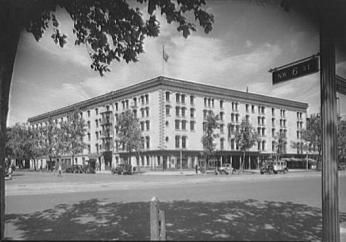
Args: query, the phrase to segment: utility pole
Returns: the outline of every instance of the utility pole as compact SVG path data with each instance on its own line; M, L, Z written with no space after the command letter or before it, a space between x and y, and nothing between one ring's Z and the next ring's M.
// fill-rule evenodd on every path
M337 157L337 152L336 105L336 92L335 69L335 65L334 26L335 28L332 13L330 6L335 6L335 1L324 1L320 9L320 47L321 91L321 105L322 139L322 232L322 241L329 242L340 242L340 237L338 200L338 180Z

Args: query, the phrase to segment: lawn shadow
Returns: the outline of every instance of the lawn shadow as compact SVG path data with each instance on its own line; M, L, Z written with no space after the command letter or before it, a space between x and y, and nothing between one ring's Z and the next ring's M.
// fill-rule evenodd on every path
M317 241L321 240L321 209L291 202L283 202L248 200L219 202L199 202L184 200L185 201L160 202L160 208L166 211L167 240L233 240L240 241L245 240L256 241L295 241L300 240ZM125 240L150 240L149 223L149 202L113 203L106 203L97 199L90 199L71 205L61 204L51 209L29 214L6 214L6 224L10 223L21 232L22 239L27 240L112 240L116 239ZM341 222L346 221L346 213L340 215ZM10 240L14 236L6 235Z

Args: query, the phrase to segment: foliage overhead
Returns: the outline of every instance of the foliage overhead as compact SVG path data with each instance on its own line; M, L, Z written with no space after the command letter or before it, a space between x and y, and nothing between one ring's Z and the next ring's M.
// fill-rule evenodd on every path
M173 23L177 25L177 31L182 33L186 39L191 33L191 31L196 31L196 25L188 20L191 14L203 29L205 33L209 33L212 29L212 24L214 21L214 17L202 8L206 5L205 0L143 0L132 1L120 0L115 1L103 0L77 0L73 1L67 0L37 0L33 1L19 0L16 1L4 0L0 3L0 8L7 9L16 9L19 17L15 25L18 32L24 29L33 34L35 39L39 40L47 29L53 27L53 33L51 36L55 43L63 47L67 41L67 36L59 28L59 22L55 14L57 7L65 9L70 16L73 22L73 32L76 36L75 45L85 44L87 48L92 61L91 68L99 72L101 76L106 72L110 71L109 66L113 60L119 61L122 59L128 62L136 62L138 54L143 53L143 42L146 37L157 37L160 29L160 24L157 18L158 13L165 16L168 23ZM146 10L140 9L145 3L147 6Z

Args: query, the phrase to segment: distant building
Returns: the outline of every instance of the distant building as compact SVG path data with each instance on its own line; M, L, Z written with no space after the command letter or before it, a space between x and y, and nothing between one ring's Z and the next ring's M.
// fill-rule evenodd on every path
M246 169L254 169L258 167L259 157L275 153L273 137L276 132L283 132L287 138L287 143L284 148L284 153L290 155L297 155L303 151L291 148L291 142L301 142L301 129L305 127L308 104L294 101L207 85L159 76L159 77L149 80L59 109L33 117L28 120L31 125L35 127L45 125L49 117L58 123L66 119L68 114L75 110L79 110L87 125L87 131L84 138L87 146L83 153L75 157L75 163L81 164L95 158L103 171L123 162L128 154L115 140L116 132L115 125L118 115L126 110L132 110L134 114L139 120L142 132L142 149L139 162L140 166L157 169L168 168L180 168L181 157L183 168L192 168L202 156L203 148L201 141L203 133L203 122L210 111L219 116L221 122L216 149L216 158L221 162L232 162L234 167L239 166L239 159L241 153L236 144L233 136L227 135L239 127L242 119L248 119L253 126L261 136L261 141L251 149L247 155L245 165ZM70 156L60 158L66 163L71 164ZM138 164L134 155L131 160L132 165Z

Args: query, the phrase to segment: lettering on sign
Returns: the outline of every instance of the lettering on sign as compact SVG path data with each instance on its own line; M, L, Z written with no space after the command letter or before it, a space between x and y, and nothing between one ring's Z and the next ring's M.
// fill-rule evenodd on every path
M300 77L317 72L319 71L318 64L318 59L319 58L315 57L313 58L308 60L288 67L278 70L274 71L273 74L273 84L275 84Z

